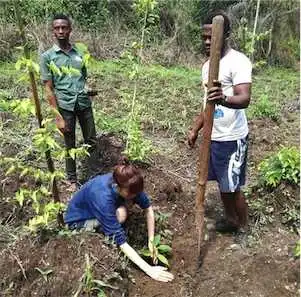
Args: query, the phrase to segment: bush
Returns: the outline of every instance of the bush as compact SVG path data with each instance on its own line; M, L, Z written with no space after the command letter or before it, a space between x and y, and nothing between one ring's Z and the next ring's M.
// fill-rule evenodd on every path
M268 96L266 95L261 95L259 99L253 104L251 104L249 109L248 110L248 114L251 119L254 118L270 118L275 121L279 120L280 114L280 108L278 104L270 100Z
M264 185L270 187L274 188L278 186L282 182L287 182L293 184L298 185L300 181L300 153L298 149L294 147L283 147L279 152L269 157L261 162L259 166L260 180Z

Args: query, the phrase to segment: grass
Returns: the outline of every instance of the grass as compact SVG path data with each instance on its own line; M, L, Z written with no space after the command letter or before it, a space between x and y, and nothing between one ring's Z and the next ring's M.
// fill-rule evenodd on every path
M151 128L152 131L159 129L170 130L174 133L185 133L188 122L190 122L200 103L200 99L199 73L197 70L193 70L182 68L167 68L157 65L152 65L148 66L143 66L141 70L142 75L139 78L137 93L137 97L140 103L143 107L142 114L142 121L145 128ZM95 78L97 86L100 90L100 94L96 104L105 113L110 115L114 114L118 117L124 117L128 112L126 105L124 101L127 96L132 96L133 88L133 82L128 79L129 68L118 61L105 61L96 63L90 71Z
M138 83L137 98L143 107L141 120L145 131L151 133L161 131L170 136L183 137L192 122L193 118L197 114L203 98L203 92L200 82L200 70L181 67L174 67L168 68L158 65L143 65L141 69ZM125 99L132 96L133 88L133 82L127 78L131 69L121 60L106 60L104 61L94 61L89 70L92 84L99 92L98 96L94 98L95 115L100 130L119 132L123 130L124 118L129 111ZM250 119L267 117L278 120L281 113L281 108L286 102L297 98L299 91L299 75L295 70L284 68L269 67L253 76L252 100L247 112ZM13 63L0 63L0 80L1 84L0 97L14 97L18 94L24 94L24 83L17 81L18 76Z
M142 119L145 129L154 132L158 130L164 130L169 134L181 137L185 134L194 117L197 113L203 97L203 91L200 84L200 70L180 67L165 68L159 65L144 65L141 70L142 74L139 79L138 92L138 97L141 103L144 107ZM270 118L274 120L279 120L282 106L289 100L296 99L298 93L299 83L299 76L293 69L270 67L253 76L252 96L252 100L247 112L249 119L262 118ZM99 61L94 64L91 70L92 75L95 77L96 85L100 87L100 97L97 102L98 108L111 116L114 114L118 118L122 118L127 111L123 102L123 97L132 95L132 83L127 77L127 73L131 70L116 59L115 61Z

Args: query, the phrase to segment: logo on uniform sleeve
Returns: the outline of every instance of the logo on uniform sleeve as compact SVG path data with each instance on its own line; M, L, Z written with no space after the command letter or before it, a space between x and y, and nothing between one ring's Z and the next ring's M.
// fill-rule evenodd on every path
M215 108L214 115L214 119L224 118L222 117L224 117L224 113L221 109L217 108L216 110Z

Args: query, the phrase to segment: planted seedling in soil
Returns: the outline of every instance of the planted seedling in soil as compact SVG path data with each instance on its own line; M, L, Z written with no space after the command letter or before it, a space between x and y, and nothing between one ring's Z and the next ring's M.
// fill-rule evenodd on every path
M80 284L76 293L72 296L75 297L83 296L79 294L81 293L85 293L84 297L85 296L95 296L96 292L98 297L105 297L107 296L102 288L107 287L113 289L117 289L119 288L110 285L100 280L96 279L94 279L93 268L93 264L91 264L88 254L85 254L86 263L85 264L84 274L82 276L80 280Z
M158 261L165 265L169 267L169 263L167 257L171 255L172 249L169 245L163 244L161 244L161 237L160 235L156 235L153 241L149 243L151 245L154 252L151 254L150 250L146 248L142 249L140 252L141 255L145 257L152 258L154 264L157 265Z

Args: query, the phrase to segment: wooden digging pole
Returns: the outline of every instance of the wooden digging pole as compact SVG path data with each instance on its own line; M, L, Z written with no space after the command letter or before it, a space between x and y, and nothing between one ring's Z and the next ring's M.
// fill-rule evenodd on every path
M204 206L206 186L208 175L208 169L210 157L211 136L213 124L213 116L215 108L215 104L210 103L206 103L204 114L204 122L202 140L199 151L197 184L196 199L196 224L198 244L199 265L202 265L201 249L203 244L204 232ZM208 89L213 87L213 81L218 80L219 68L223 39L223 32L224 20L222 16L219 15L213 18L212 27L212 35L210 51L209 70L208 85Z

